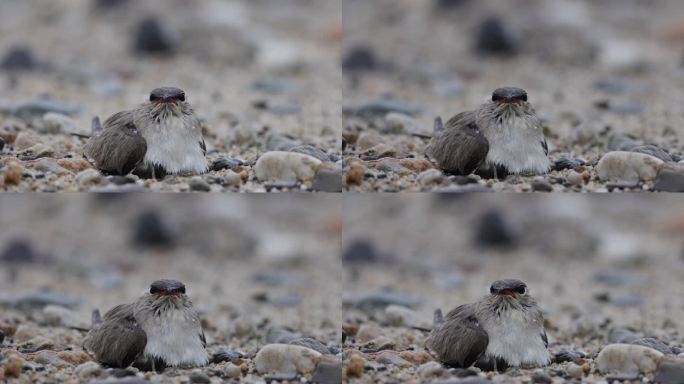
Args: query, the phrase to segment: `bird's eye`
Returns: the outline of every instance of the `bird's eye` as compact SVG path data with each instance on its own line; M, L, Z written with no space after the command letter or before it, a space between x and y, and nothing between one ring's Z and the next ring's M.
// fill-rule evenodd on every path
M186 94L182 93L176 98L179 100L184 102L185 100L185 95Z
M502 96L495 93L493 94L492 95L492 101L498 101L502 99Z
M527 94L525 93L519 98L522 100L526 102L528 99Z
M516 293L521 294L526 294L527 290L527 288L526 286L522 286L515 289L514 290Z
M154 287L154 286L150 288L150 293L152 294L156 294L160 293L160 289L158 287Z
M185 287L180 287L182 288L179 288L175 291L182 294L184 294L186 293L186 291Z
M160 98L159 96L154 94L150 94L149 100L152 102L158 101Z

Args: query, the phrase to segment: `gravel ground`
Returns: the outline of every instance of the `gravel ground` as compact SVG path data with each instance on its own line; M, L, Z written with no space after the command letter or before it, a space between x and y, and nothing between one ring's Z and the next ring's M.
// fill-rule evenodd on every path
M315 338L329 351L315 371L301 374L291 382L308 382L325 367L335 367L339 377L341 314L339 240L340 212L332 196L305 197L293 196L276 199L203 197L190 200L172 196L148 196L87 198L74 196L44 200L5 197L0 221L0 309L0 375L10 383L77 383L116 379L112 376L133 375L120 383L156 382L170 383L235 382L264 383L271 374L259 374L255 367L255 353L276 338ZM125 371L99 368L82 349L83 339L90 325L90 312L97 307L103 312L115 305L135 300L148 289L151 282L160 278L174 278L186 283L189 297L200 312L211 354L223 350L243 353L244 357L231 362L212 363L199 369L169 369L160 374L129 369ZM322 383L331 383L329 370L323 376Z
M40 1L0 1L0 148L0 189L11 191L100 191L104 190L203 191L339 190L341 146L341 75L339 64L341 29L340 7L337 1L281 0L203 0L193 1L61 0L48 3ZM210 162L227 159L203 176L169 177L161 181L102 177L89 170L90 165L82 160L83 135L90 135L92 117L104 119L121 110L134 108L146 100L152 89L164 85L177 86L185 90L189 101L201 119ZM326 164L315 178L257 180L253 167L261 154L271 150L288 151L297 146L305 153L318 155Z
M599 371L597 355L605 346L617 342L630 343L642 337L653 337L663 341L672 359L677 354L678 380L660 382L680 382L684 371L683 334L684 300L678 295L684 288L681 277L684 270L682 204L673 198L623 195L608 199L552 196L532 199L518 195L495 199L490 195L470 195L457 198L435 197L424 195L375 198L347 195L344 200L343 264L343 328L345 332L345 373L349 383L460 383L484 383L573 382L606 383L618 378L631 382L653 382L654 374L651 369L639 374L626 373L624 367L607 373ZM502 373L485 373L473 368L469 370L447 369L433 363L433 358L424 352L424 343L432 324L432 312L439 307L445 313L458 305L475 301L487 294L491 282L506 277L524 280L544 312L550 352L555 353L565 350L583 352L587 357L572 362L554 363L542 369L512 369ZM489 223L486 231L480 227L483 222Z
M344 0L343 5L343 132L345 191L565 191L588 192L660 190L684 191L682 164L684 109L684 24L679 1L586 1L550 0L478 1ZM530 100L544 124L552 162L570 158L546 175L510 177L502 181L444 175L423 158L436 115L446 119L462 111L478 108L499 86L517 86L526 89ZM620 155L611 161L625 169L599 173L597 162L609 151L632 151L641 145L653 145L665 151L664 165L650 157ZM648 146L646 153L655 155L657 150Z

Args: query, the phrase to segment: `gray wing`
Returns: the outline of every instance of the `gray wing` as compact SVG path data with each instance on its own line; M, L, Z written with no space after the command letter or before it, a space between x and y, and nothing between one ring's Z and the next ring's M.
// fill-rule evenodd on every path
M489 341L488 336L475 317L475 305L471 304L467 304L458 307L447 314L445 321L442 325L434 329L429 336L426 342L426 346L435 353L441 362L450 366L466 368L474 364L485 352Z
M89 139L84 148L84 154L93 161L96 167L105 173L121 175L125 175L131 172L144 158L147 149L147 145L145 140L139 132L134 121L134 113L130 111L125 111L114 114L104 122L103 127L100 131Z
M130 366L144 351L147 341L146 335L135 319L134 314L134 304L125 304L114 307L104 315L103 322L95 326L88 334L85 339L84 346L93 353L96 361L106 366L113 367L124 368Z
M444 127L440 129L441 123L435 120L435 133L426 150L426 154L434 160L443 171L459 175L468 175L477 169L485 161L489 148L489 144L477 125L476 118L476 111L468 111L456 115L447 121Z

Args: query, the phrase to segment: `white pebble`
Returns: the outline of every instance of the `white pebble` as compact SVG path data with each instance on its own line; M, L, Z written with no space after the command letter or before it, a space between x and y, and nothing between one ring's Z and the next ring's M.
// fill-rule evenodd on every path
M664 162L656 157L642 153L619 151L613 151L604 155L596 166L597 173L600 179L606 181L635 182L655 179Z
M263 154L257 161L255 165L255 173L257 178L262 181L290 182L305 181L312 180L315 176L319 166L322 162L314 157L302 153L278 151L271 151Z
M323 355L316 351L302 346L282 344L270 344L263 347L257 354L255 358L255 363L257 371L263 374L267 373L294 374L300 373L304 374L313 372L318 364Z

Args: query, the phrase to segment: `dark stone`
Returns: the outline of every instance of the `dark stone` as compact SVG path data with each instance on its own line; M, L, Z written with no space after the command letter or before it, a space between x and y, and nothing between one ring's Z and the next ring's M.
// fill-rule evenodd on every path
M173 244L174 240L174 235L171 230L162 219L158 212L150 210L142 213L137 219L135 225L133 240L134 244L145 246L168 246Z
M211 383L211 379L205 374L201 372L194 372L190 374L189 379L190 383L203 384L209 384Z
M319 384L337 384L342 383L342 362L323 361L318 364L313 374L312 381Z
M37 63L32 51L28 47L22 46L17 46L9 49L0 64L1 69L11 71L28 71L36 69Z
M163 54L161 55L171 54L175 51L176 45L173 39L165 28L160 20L156 17L148 17L139 23L134 39L134 50L137 52L147 54Z
M264 378L267 382L274 381L285 381L283 382L291 381L295 380L297 378L297 374L296 372L294 373L275 373L264 376Z
M94 3L96 9L108 10L111 9L118 8L122 6L127 4L130 0L95 0Z
M114 379L109 378L100 380L94 380L89 382L89 384L148 384L151 382L146 379L141 377L137 377L129 376L131 377L126 377Z
M573 362L586 356L584 353L577 351L572 351L564 350L555 354L553 361L554 363Z
M654 145L640 145L642 146L637 146L631 149L631 152L644 153L653 156L662 160L666 162L671 162L672 158L667 152L660 148Z
M0 261L11 263L33 263L37 262L42 258L35 251L31 242L27 239L20 238L11 240L0 256Z
M273 326L268 329L266 336L266 344L287 344L291 341L301 337L300 335L284 327L280 326Z
M499 18L494 16L486 19L479 25L476 37L476 50L481 53L492 55L512 55L516 53L518 49L517 44L512 37L512 33L505 28L503 21Z
M378 68L378 62L375 53L371 47L367 46L354 46L345 55L342 61L342 67L343 71L372 71Z
M663 168L659 173L655 181L653 188L655 190L666 192L684 192L684 169L675 169Z
M435 3L435 7L439 10L450 10L464 5L469 2L471 1L469 0L436 0Z
M422 108L402 102L403 101L382 99L380 100L372 101L365 103L363 103L355 107L343 107L343 113L348 114L355 115L363 118L370 119L378 117L384 117L391 112L397 112L411 116L415 116L421 112Z
M565 158L561 158L554 163L552 170L557 171L561 171L565 169L573 169L580 166L587 165L583 160L577 159Z
M228 158L223 158L223 157L214 161L211 166L211 170L215 171L219 171L225 169L231 170L235 168L244 164L244 162L240 160L236 159Z
M288 151L305 154L313 157L324 162L330 162L331 160L329 156L322 150L310 145L298 145L292 148Z
M607 151L628 151L638 146L636 139L632 136L620 134L614 134L609 137L607 145Z
M503 216L499 210L491 210L484 213L480 221L475 239L477 244L484 247L503 247L501 248L516 246L518 239L512 227L505 221Z
M684 359L680 358L666 357L661 360L655 373L654 382L662 384L684 384Z
M541 180L534 180L531 185L533 190L539 192L552 192L553 190L553 186L547 180L543 179Z
M81 300L64 295L56 292L45 291L35 293L31 293L20 297L13 302L12 306L17 309L24 311L29 311L35 309L41 309L48 305L53 305L71 308L80 304Z
M107 372L113 377L118 378L122 378L136 376L136 372L132 370L128 369L116 368L111 368L113 369L108 369Z
M212 363L217 364L225 361L232 362L237 361L245 356L242 353L234 351L226 350L221 350L215 353L212 357Z
M549 384L553 382L552 378L549 375L542 371L536 371L531 374L531 382L536 383Z
M379 292L375 293L371 293L359 298L353 302L353 306L358 309L366 311L368 310L383 309L390 305L397 305L412 308L422 303L422 301L416 298L407 296L400 293L392 292Z
M624 343L628 344L639 339L643 337L643 335L630 328L619 326L615 326L609 330L607 337L608 344L620 343Z
M210 186L207 182L202 179L194 179L190 181L189 186L191 191L202 192L208 192L212 191Z
M335 167L324 167L325 163L319 167L319 168L313 180L312 189L316 191L329 192L333 193L336 192L342 192L342 177L341 170Z
M322 354L330 354L330 350L324 344L317 340L313 338L307 337L299 338L290 341L289 344L294 345L306 347L317 351Z
M639 339L635 340L631 343L634 345L638 345L648 347L659 351L664 354L673 354L671 348L662 341L656 338L652 337L646 337Z
M109 176L107 176L107 180L111 183L115 185L135 184L135 179L132 178L127 176L113 175Z
M348 263L373 263L381 261L384 257L377 250L374 243L370 240L362 238L358 238L351 241L351 244L344 250L342 258L343 262Z

